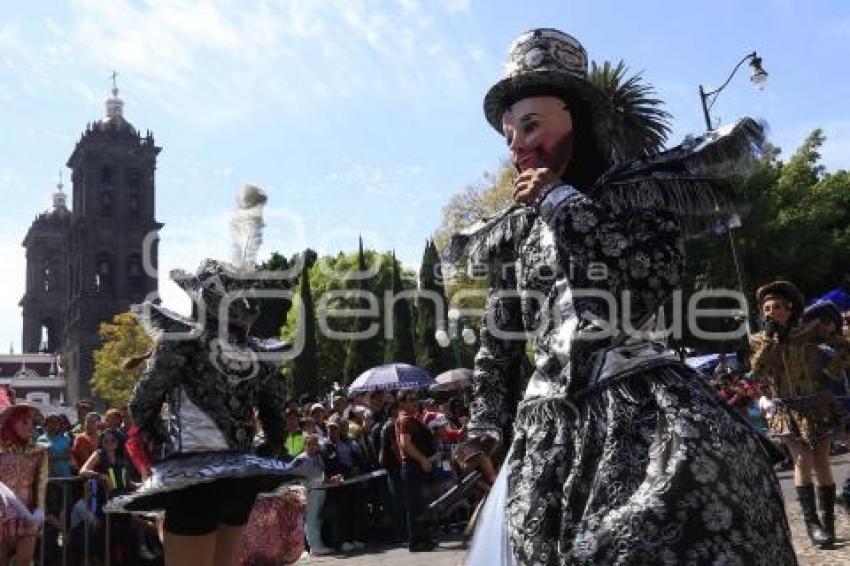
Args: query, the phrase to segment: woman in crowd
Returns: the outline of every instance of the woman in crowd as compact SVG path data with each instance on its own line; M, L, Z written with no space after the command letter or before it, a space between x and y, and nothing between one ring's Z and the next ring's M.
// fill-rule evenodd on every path
M132 463L125 453L123 436L119 430L109 427L102 434L99 448L92 453L80 471L80 476L96 480L91 495L97 498L99 514L106 502L117 496L129 493L138 486L139 476ZM109 540L111 560L118 564L133 564L136 557L131 553L137 540L133 533L130 517L118 514L112 517L111 522L112 532Z
M29 566L33 558L38 538L44 518L44 511L48 473L48 460L46 447L33 443L34 420L39 410L28 404L12 405L5 390L0 395L0 401L5 406L0 413L0 479L9 491L4 490L3 499L5 505L0 507L0 564L10 564L12 554L20 566Z
M841 425L841 415L834 397L822 380L837 378L849 364L850 345L839 334L830 331L829 323L814 318L802 324L803 297L798 288L788 281L775 281L758 289L756 299L764 324L763 330L751 337L752 369L768 386L773 403L773 412L768 422L771 432L782 440L791 453L794 463L794 482L808 535L814 544L828 548L835 542L834 511L836 489L829 460L832 433ZM821 350L820 344L830 344L837 349L827 362ZM821 511L821 518L817 513L817 506Z
M84 426L82 431L75 436L71 453L71 457L72 467L79 472L92 454L96 451L100 444L100 434L101 418L99 414L95 412L89 412L84 419Z

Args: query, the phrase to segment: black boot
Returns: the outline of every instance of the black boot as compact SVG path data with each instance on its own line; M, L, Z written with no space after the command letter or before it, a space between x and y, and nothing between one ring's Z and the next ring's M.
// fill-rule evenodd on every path
M815 491L813 485L797 486L796 489L798 501L800 505L807 533L813 545L822 546L830 539L819 522L815 501Z
M844 509L847 514L850 515L850 477L848 477L844 484L842 494L839 498L839 503Z
M835 541L835 515L834 510L836 498L836 484L826 486L818 486L816 490L818 506L820 510L822 525L825 532L828 538L822 546L824 548L831 547Z

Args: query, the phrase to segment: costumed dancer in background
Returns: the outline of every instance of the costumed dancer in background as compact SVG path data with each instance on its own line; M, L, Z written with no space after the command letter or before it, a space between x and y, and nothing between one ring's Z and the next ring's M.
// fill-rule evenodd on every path
M274 290L276 299L285 296L298 279L287 264L281 272L258 273L254 264L261 237L266 196L258 187L246 186L240 195L232 226L234 237L234 263L205 259L194 276L178 270L170 277L192 298L198 321L189 320L152 303L133 306L133 311L156 340L153 352L129 402L136 440L130 447L144 476L150 474L136 492L111 499L105 511L165 511L164 538L166 565L197 566L233 564L239 554L242 533L258 493L271 491L297 474L289 465L271 457L280 455L283 437L284 385L273 355L288 346L276 341L259 341L249 333L259 314L259 298ZM165 444L166 458L158 462L139 461L138 452L150 438ZM266 437L254 453L255 408ZM165 402L169 405L167 424L160 416Z
M44 510L48 472L48 459L46 447L34 443L34 421L39 412L34 406L27 404L12 404L13 396L8 389L1 389L0 394L0 488L2 503L0 507L0 564L10 564L13 554L18 565L29 566L33 559L39 534L44 521Z
M818 302L805 309L802 319L804 325L818 319L825 330L825 334L829 337L826 344L821 345L822 361L827 365L839 352L828 343L845 336L845 321L842 312L834 302L827 300ZM844 423L835 434L838 435L843 428L846 439L848 432L847 427L850 426L850 372L845 368L831 376L824 376L826 380L825 384L835 395L842 413ZM850 514L850 475L845 481L841 494L837 498L838 503L843 506L848 514Z
M727 131L712 131L668 151L656 153L666 135L666 113L656 107L649 90L633 78L611 93L610 80L600 87L588 80L586 51L575 38L554 29L536 29L522 35L512 44L506 78L491 88L483 101L487 120L505 139L518 172L514 195L518 204L499 216L453 238L445 258L451 264L464 257L488 264L491 282L474 370L469 437L494 439L511 446L483 513L468 560L473 565L640 564L714 563L787 565L796 563L779 487L765 448L746 422L716 396L705 381L652 338L657 312L680 285L684 259L679 220L725 208L728 182L717 173L751 160L764 135L759 124L745 119ZM524 385L520 372L528 339L532 341L534 372Z
M794 481L807 532L813 544L827 548L835 542L834 510L836 489L829 460L832 434L840 429L843 419L838 403L823 379L839 381L850 364L850 345L835 328L837 321L811 311L805 321L801 321L803 310L803 295L791 282L774 281L757 289L756 298L764 324L763 330L751 337L751 369L768 387L775 408L768 422L771 432L782 440L791 453L794 463ZM829 352L824 351L823 346L831 347ZM821 512L820 519L817 513L818 506Z

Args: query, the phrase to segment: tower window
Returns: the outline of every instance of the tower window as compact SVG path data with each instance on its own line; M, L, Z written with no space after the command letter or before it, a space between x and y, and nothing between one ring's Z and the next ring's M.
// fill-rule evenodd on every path
M97 258L95 266L96 267L94 279L94 283L95 291L99 293L103 292L112 287L113 274L112 261L108 254L100 254Z
M49 293L50 289L51 270L49 266L45 266L42 271L43 286L43 290L45 294Z
M137 194L131 194L128 198L128 216L135 218L139 217L141 208L140 199Z
M101 167L100 175L102 183L108 184L112 183L112 169L109 165L105 165Z
M103 191L100 195L100 215L106 217L112 216L112 207L113 199L111 194Z
M133 254L128 257L127 264L127 276L130 287L138 288L141 287L144 281L144 273L140 256L137 254Z
M129 188L137 189L141 187L141 182L142 176L141 171L137 168L132 168L128 170L127 179Z

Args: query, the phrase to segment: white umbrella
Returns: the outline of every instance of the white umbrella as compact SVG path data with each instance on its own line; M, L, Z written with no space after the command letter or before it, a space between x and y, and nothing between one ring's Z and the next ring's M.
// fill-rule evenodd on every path
M431 391L451 391L464 389L471 386L471 380L473 373L472 369L462 368L457 368L441 373L435 380L435 384L430 387Z

